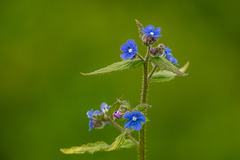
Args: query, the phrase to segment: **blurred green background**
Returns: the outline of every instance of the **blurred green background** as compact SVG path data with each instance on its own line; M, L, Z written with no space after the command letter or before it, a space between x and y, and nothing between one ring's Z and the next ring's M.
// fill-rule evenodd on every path
M129 39L134 39L138 45L139 53L145 53L146 49L141 44L134 19L137 19L146 26L150 24L162 27L162 37L159 41L169 47L181 66L190 61L189 75L185 77L178 77L173 81L166 83L155 83L150 86L148 100L153 106L148 115L151 121L147 128L147 140L148 159L177 160L240 160L240 154L240 94L239 89L240 71L239 58L240 26L239 15L240 5L238 0L182 0L130 1L124 0L120 1L100 0L87 1L15 0L10 1L2 0L0 4L0 124L0 159L5 160L93 160L112 159L116 160L129 159L137 159L135 150L124 150L111 152L81 155L64 155L58 150L63 147L69 147L102 140L111 143L119 132L110 125L106 125L103 130L96 130L88 131L88 119L85 113L92 108L99 109L101 102L111 104L123 94L133 105L137 105L140 99L142 72L141 68L98 76L83 77L79 72L90 72L120 60L120 46Z

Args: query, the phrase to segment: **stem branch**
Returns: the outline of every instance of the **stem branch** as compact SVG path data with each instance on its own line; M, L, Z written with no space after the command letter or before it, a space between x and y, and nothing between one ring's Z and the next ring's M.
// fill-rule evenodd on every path
M155 65L148 77L148 83L151 78L154 72L156 71L157 67L156 65Z
M145 61L143 57L141 55L137 54L137 55L141 60Z
M113 120L109 119L108 120L111 124L117 128L122 132L123 132L126 130L123 128L115 122ZM133 138L130 134L126 134L127 137L131 140L138 146L139 146L139 142Z

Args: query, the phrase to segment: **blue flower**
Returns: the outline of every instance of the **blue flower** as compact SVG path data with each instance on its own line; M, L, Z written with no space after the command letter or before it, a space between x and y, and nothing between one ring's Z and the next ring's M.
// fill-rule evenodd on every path
M145 28L143 28L143 32L148 36L153 37L160 37L163 35L159 35L161 31L161 29L159 26L155 31L155 27L151 25L149 25Z
M105 103L102 103L100 107L102 112L105 113L106 113L111 106L109 106Z
M90 112L89 110L87 113L87 117L90 119L89 124L89 131L92 129L93 125L92 120L93 120L92 116L94 112L92 108Z
M137 46L135 42L135 41L130 39L130 40L127 41L127 43L122 45L120 49L122 52L125 52L119 56L123 59L132 59L135 55L137 52Z
M167 56L168 53L171 53L171 49L168 48L170 47L166 47L164 51L164 52Z
M177 62L177 59L173 57L174 56L170 53L167 53L166 55L168 60L174 64L179 65Z
M141 112L137 111L132 111L132 113L130 112L126 112L123 117L124 118L129 119L129 120L125 122L125 128L129 129L134 128L134 130L138 131L142 128L142 124L141 122L145 123L146 120L144 115Z
M180 65L177 63L177 59L173 57L173 55L171 53L171 49L168 48L170 47L165 47L164 45L164 53L169 61L173 63L173 64Z
M89 110L87 113L87 117L90 119L89 124L89 132L94 126L93 119L92 115L99 114L103 113L97 110L95 111L94 112L92 108L90 112Z

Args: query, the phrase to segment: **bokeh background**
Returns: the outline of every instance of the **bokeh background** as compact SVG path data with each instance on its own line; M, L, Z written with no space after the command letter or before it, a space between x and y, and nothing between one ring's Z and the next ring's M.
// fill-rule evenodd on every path
M96 130L88 131L88 119L85 114L90 108L99 109L101 102L111 104L122 95L134 105L138 104L140 100L142 68L119 72L98 76L83 77L79 72L90 72L120 60L120 46L129 39L134 39L138 45L139 52L143 54L147 51L141 44L134 19L137 19L146 26L150 24L162 27L162 37L159 41L170 47L181 67L188 61L190 61L189 75L185 77L178 77L174 80L166 83L155 83L150 86L148 100L153 107L148 114L151 121L147 128L147 140L148 159L181 160L240 160L240 96L239 89L240 71L239 58L240 26L239 15L240 5L238 0L182 0L130 1L126 0L118 1L97 0L87 1L23 0L0 0L0 7L0 137L0 159L5 160L93 160L112 159L116 160L127 159L135 160L137 152L133 150L124 150L112 152L80 155L65 155L60 152L60 148L80 145L89 142L101 140L111 144L119 132L110 125L106 125L103 130Z

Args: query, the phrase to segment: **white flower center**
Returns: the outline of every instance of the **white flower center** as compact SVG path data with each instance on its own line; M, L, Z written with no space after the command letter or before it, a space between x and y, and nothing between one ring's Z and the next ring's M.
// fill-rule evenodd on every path
M133 50L131 49L130 49L128 50L130 54Z
M108 112L108 110L109 109L105 108L103 110L104 113Z
M132 120L134 121L138 120L136 119L138 118L133 116Z
M154 35L154 32L150 32L151 35Z

